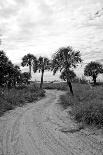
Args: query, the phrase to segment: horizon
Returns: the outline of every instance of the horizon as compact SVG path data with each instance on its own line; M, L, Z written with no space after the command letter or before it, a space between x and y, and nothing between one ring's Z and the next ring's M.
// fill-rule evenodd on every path
M47 71L47 69L44 73L44 82L47 81L47 82L54 81L60 81L58 82L62 81L64 81L60 79L60 71L58 71L54 76L52 71ZM80 68L79 66L73 71L75 72L77 77L83 79L81 78L85 78L87 80L92 81L92 77L88 77L84 76L84 72L83 74L84 69L83 71L84 65L83 68ZM39 81L40 83L41 77L41 71L40 74L38 70L35 74L32 69L32 73L31 71L32 75L31 81ZM101 81L102 83L103 79L103 74L99 74L97 78L97 81ZM22 66L22 72L29 72L29 68L28 67L24 67L24 69Z

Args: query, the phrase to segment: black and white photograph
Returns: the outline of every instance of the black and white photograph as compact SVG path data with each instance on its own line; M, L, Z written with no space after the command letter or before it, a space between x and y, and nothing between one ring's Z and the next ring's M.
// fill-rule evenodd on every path
M0 0L0 155L103 155L103 0Z

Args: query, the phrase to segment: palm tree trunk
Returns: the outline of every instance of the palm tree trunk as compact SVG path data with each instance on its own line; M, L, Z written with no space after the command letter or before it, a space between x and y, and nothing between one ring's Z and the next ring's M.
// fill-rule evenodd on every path
M43 80L44 70L42 70L41 79L40 88L42 89L43 84Z
M16 87L16 79L14 78L13 82L13 86Z
M96 84L96 77L97 76L93 75L93 80L95 86Z
M30 77L31 79L31 65L29 65L29 69Z
M67 84L69 87L71 94L74 95L72 87L72 85L69 79L67 77Z
M66 71L67 83L68 87L69 85L70 92L73 96L74 95L71 82L69 78L68 71L68 66L66 66Z

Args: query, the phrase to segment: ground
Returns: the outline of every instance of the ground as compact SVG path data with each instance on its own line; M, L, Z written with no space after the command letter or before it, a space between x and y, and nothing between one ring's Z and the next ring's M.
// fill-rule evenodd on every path
M3 116L0 119L0 155L103 155L103 138L102 133L101 135L99 131L99 134L94 132L87 128L83 129L79 129L77 123L72 120L70 116L71 115L68 115L67 111L62 109L59 104L57 104L59 101L59 97L65 92L54 90L49 90L47 91L46 92L46 97L36 103L32 104L28 104L22 108L20 107L7 113Z

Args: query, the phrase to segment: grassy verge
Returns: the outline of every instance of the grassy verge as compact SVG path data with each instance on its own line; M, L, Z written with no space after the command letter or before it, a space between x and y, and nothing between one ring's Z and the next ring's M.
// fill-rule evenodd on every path
M68 108L66 107L70 106L72 110L71 113L75 120L79 122L81 122L85 124L91 125L95 125L99 127L103 126L103 86L98 86L92 87L92 89L86 84L73 84L74 92L74 97L70 95L69 90L66 95L61 96L61 100L60 103L64 108Z
M4 112L5 112L9 110L11 110L18 106L22 106L26 103L29 102L33 102L37 100L39 98L45 96L45 91L43 90L41 90L33 84L34 85L24 86L23 86L15 88L9 89L10 90L6 89L0 88L0 116L4 114Z

